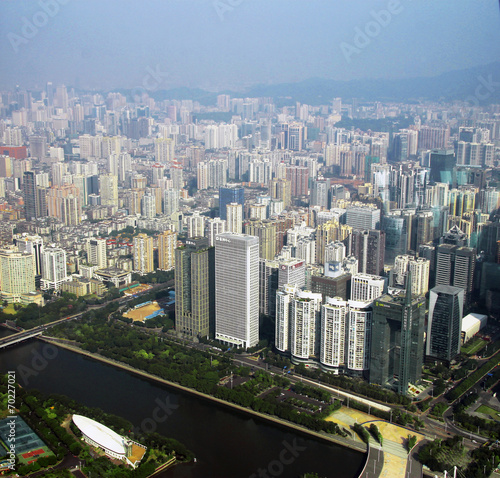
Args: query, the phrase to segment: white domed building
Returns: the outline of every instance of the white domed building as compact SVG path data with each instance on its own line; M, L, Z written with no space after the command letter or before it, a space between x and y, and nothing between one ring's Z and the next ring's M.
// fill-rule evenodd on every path
M134 468L139 464L146 451L146 447L118 434L109 428L94 420L80 415L73 415L72 419L74 423L82 433L84 440L92 446L102 449L109 457L121 460L128 464Z

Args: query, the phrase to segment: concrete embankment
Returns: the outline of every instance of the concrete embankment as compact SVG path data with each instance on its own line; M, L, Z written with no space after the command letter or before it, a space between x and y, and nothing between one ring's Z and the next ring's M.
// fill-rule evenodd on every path
M213 401L223 405L277 424L316 438L350 448L359 452L367 453L366 445L338 436L327 435L322 433L318 433L293 423L240 406L183 386L177 383L166 380L141 370L132 367L124 363L113 360L97 354L86 351L74 345L71 345L61 340L44 337L39 337L39 339L65 349L107 364L116 367L152 381L163 384L176 389L199 396L205 399Z

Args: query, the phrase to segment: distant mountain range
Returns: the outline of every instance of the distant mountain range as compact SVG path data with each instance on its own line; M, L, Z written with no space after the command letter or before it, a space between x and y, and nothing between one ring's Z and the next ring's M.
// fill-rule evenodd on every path
M336 97L342 97L343 101L356 97L359 102L368 101L386 101L417 102L421 100L447 101L464 100L473 105L483 105L500 102L500 61L486 65L462 70L446 72L438 76L391 80L382 79L339 81L326 79L314 78L295 83L286 83L271 85L258 85L242 91L221 91L234 97L272 97L278 105L294 105L296 101L312 105L326 104ZM215 104L217 94L200 89L182 88L156 91L150 95L157 99L192 99L206 105Z

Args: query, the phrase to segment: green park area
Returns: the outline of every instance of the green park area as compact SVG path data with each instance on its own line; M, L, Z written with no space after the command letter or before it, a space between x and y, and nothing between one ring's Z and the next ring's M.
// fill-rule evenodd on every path
M486 405L481 405L475 412L483 414L487 416L491 419L496 421L500 421L500 413L496 410Z
M5 307L3 307L2 312L6 314L13 315L17 313L17 311L14 307L14 304L10 303Z
M474 355L481 350L487 345L487 342L483 340L484 339L478 337L468 342L468 343L461 347L461 353L463 353L470 356L470 355Z

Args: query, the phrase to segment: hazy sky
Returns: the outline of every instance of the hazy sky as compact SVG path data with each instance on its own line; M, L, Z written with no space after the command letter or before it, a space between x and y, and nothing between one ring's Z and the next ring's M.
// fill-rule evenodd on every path
M347 80L355 78L395 78L436 75L445 71L481 65L500 60L500 17L498 0L177 0L0 0L0 87L11 87L16 84L27 87L42 86L47 82L92 88L139 87L162 89L177 86L201 87L213 90L234 89L259 83L294 82L313 77Z

